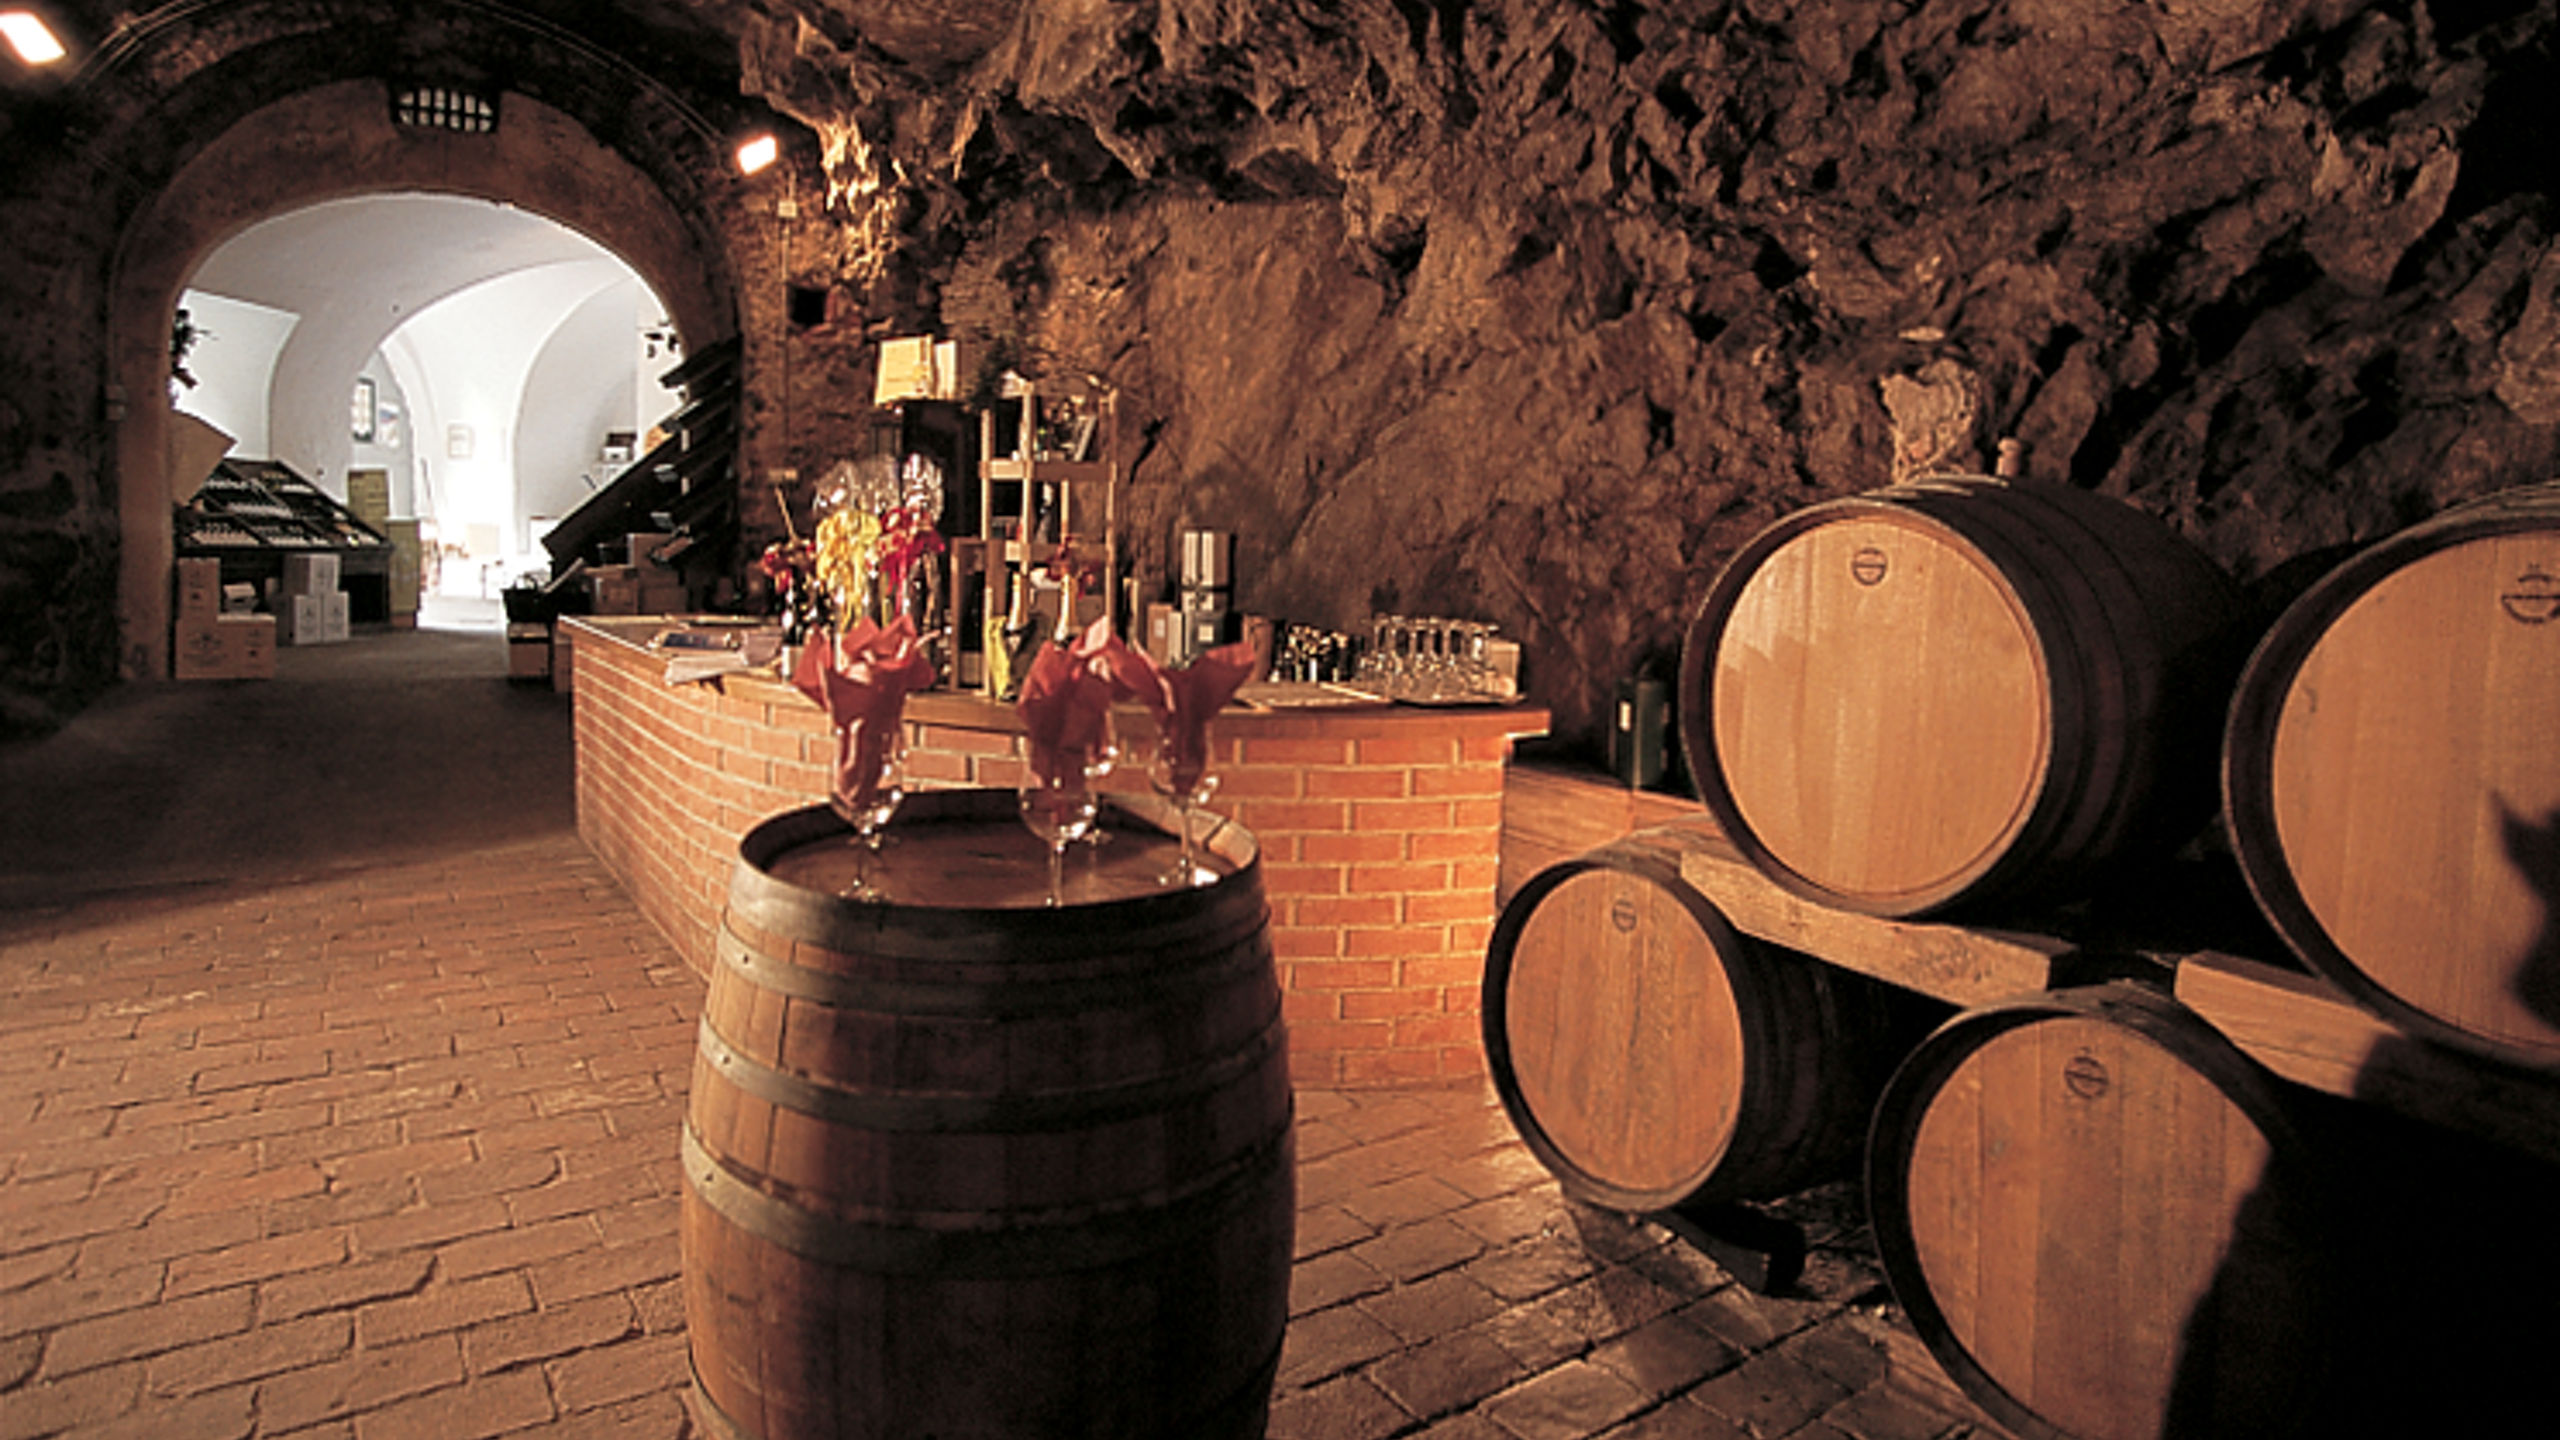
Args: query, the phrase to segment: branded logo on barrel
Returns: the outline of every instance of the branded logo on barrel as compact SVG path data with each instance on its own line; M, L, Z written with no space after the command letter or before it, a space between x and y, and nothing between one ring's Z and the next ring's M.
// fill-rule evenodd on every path
M1861 586L1872 587L1880 583L1885 577L1889 568L1887 555L1881 548L1874 546L1862 546L1852 555L1850 567L1853 579Z
M2110 1088L2111 1082L2107 1067L2097 1056L2087 1051L2082 1051L2066 1063L2063 1072L2064 1084L2071 1094L2083 1100L2095 1100L2104 1096Z
M1621 933L1630 933L1636 928L1640 918L1637 906L1629 899L1622 897L1613 900L1610 911L1612 925Z
M2538 565L2529 565L2510 590L2501 596L2502 606L2511 617L2523 623L2539 625L2560 617L2560 580Z

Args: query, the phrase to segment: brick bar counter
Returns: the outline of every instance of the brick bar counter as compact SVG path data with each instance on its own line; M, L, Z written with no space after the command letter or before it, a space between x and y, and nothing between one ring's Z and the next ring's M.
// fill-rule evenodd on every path
M1229 707L1212 729L1217 790L1209 808L1244 824L1259 842L1297 1082L1324 1087L1384 1086L1482 1073L1477 990L1496 909L1506 766L1514 740L1545 733L1547 714L1529 707L1436 709L1380 704L1296 709ZM647 618L568 617L559 622L573 642L577 809L580 835L690 964L705 972L739 837L761 819L823 800L833 740L823 713L794 689L763 674L669 687L665 658L647 643L671 622ZM938 690L911 696L906 707L911 785L1012 787L1022 774L1021 731L1011 704ZM1127 749L1153 736L1143 711L1130 706L1116 716Z

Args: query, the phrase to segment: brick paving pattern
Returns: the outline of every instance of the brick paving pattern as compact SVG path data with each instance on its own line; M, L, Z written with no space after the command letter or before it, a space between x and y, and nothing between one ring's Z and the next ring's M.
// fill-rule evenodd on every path
M164 890L0 917L0 1439L355 1440L688 1436L675 1153L702 986L581 845L563 836L446 860L394 865L264 889ZM1403 1091L1301 1090L1299 1263L1271 1430L1274 1440L1642 1440L1796 1436L1811 1440L1949 1440L1997 1432L1949 1389L1899 1319L1854 1228L1814 1210L1816 1250L1797 1294L1756 1297L1662 1230L1563 1202L1480 1082Z

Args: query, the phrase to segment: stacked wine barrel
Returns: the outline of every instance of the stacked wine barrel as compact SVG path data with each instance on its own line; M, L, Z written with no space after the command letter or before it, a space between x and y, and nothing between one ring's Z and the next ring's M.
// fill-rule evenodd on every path
M1510 898L1488 949L1483 1015L1494 1081L1526 1142L1578 1199L1641 1212L1708 1198L1771 1198L1854 1167L1862 1146L1879 1250L1898 1297L1948 1373L2004 1425L2032 1436L2276 1435L2336 1424L2346 1286L2330 1248L2351 1232L2341 1156L2360 1154L2338 1107L2283 1083L2155 983L2035 990L1994 1002L1937 987L1923 966L1886 984L1736 929L1681 856L1717 844L1796 901L1875 924L2015 925L2198 837L2220 798L2247 888L2298 962L2408 1034L2523 1068L2560 1068L2560 484L2532 487L2458 509L2355 554L2265 625L2221 570L2150 516L2079 490L1955 476L1820 504L1781 520L1740 549L1713 583L1688 633L1678 698L1685 757L1705 813L1549 868ZM1903 991L1949 1000L1960 1013L1918 1038Z
M2560 483L2510 491L2451 510L2360 552L2309 589L2272 628L2252 659L2230 712L2223 782L2234 850L2264 913L2303 962L2372 1010L2415 1033L2535 1069L2560 1068Z

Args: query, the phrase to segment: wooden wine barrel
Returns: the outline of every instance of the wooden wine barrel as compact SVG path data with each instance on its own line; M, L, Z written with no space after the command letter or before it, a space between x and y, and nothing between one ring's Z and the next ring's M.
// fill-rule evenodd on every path
M2064 893L2112 859L2181 842L2211 813L2215 748L2239 645L2241 594L2225 573L2157 520L2117 502L2066 487L1956 477L1908 484L1811 506L1771 525L1736 553L1713 584L1686 635L1678 700L1685 754L1700 798L1755 866L1794 893L1832 907L1895 918Z
M2357 1262L2324 1253L2331 1225L2320 1161L2291 1097L2264 1071L2173 1001L2127 984L2042 994L1958 1016L1916 1047L1879 1101L1869 1161L1870 1209L1882 1263L1916 1331L1967 1395L2020 1437L2084 1440L2277 1436L2302 1433L2319 1395L2331 1321L2330 1267Z
M1019 822L1012 792L948 791L910 796L874 877L885 901L840 900L823 877L845 857L849 832L822 807L777 815L747 833L734 869L703 1014L684 1136L683 1270L697 1413L711 1434L770 1440L1260 1437L1285 1326L1294 1226L1292 1098L1258 862L1249 835L1229 824L1207 845L1220 879L1196 889L1161 890L1151 880L1173 857L1163 833L1115 826L1111 845L1077 851L1065 906L1044 910L1045 854Z
M1642 831L1537 873L1504 907L1491 938L1481 996L1487 1060L1499 1096L1528 1148L1576 1199L1627 1212L1657 1211L1691 1201L1773 1198L1855 1172L1871 1104L1912 1033L1911 1009L1880 984L1743 935L1681 876L1680 849L1710 831L1693 821Z
M2527 1066L2560 1066L2560 484L2543 484L2458 507L2357 553L2310 588L2274 623L2248 664L2230 709L2222 775L2234 849L2261 910L2304 963L2376 1013L2414 1032Z

